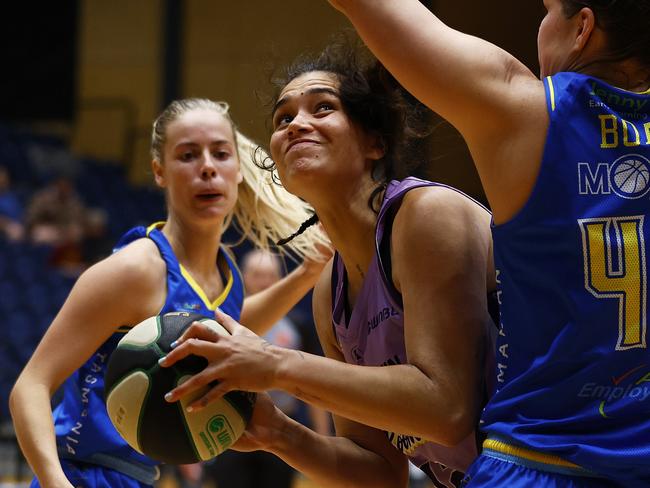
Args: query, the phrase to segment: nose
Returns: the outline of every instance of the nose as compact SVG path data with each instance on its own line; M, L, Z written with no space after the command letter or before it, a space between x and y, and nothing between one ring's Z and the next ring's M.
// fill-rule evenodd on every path
M204 154L202 163L201 168L201 175L203 179L211 179L217 177L217 171L216 166L210 151L206 151Z
M310 126L308 117L300 110L293 118L287 127L287 131L289 136L296 135L294 134L308 132L311 126Z

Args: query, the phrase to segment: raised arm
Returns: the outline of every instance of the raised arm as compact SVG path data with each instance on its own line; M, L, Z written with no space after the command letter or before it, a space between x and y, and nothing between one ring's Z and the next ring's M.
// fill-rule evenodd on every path
M322 248L321 260L307 259L291 272L276 283L264 290L249 296L244 301L241 316L241 323L254 332L261 335L265 333L294 307L313 287L318 279L323 268L333 253L327 248Z
M498 223L507 220L524 204L533 186L541 159L548 121L543 84L520 62L504 50L484 40L456 31L446 25L417 0L330 0L331 4L347 16L370 49L407 90L454 125L466 140Z
M518 83L525 79L540 84L532 72L506 51L482 39L459 32L447 26L418 0L330 0L332 4L347 16L370 49L407 89L431 108L451 122L464 133L482 132L489 129L493 123L503 126L516 106Z
M89 268L78 280L62 308L52 323L19 377L10 395L10 406L17 437L22 451L43 487L71 487L61 468L57 452L50 400L52 395L65 379L83 364L91 355L120 325L133 324L145 318L148 308L151 316L156 313L155 306L160 307L164 300L164 286L159 290L162 301L156 305L155 283L165 283L155 273L150 263L145 259L130 259L125 250Z
M486 265L489 246L489 216L486 211L481 222L467 210L462 200L467 200L451 190L437 189L424 192L413 190L413 198L407 197L395 220L394 228L396 244L394 265L405 302L405 327L407 354L410 364L376 367L345 364L340 358L331 323L330 266L326 267L314 293L314 314L322 345L329 357L325 358L270 345L223 314L217 318L234 336L216 336L197 323L187 331L180 346L169 354L163 365L169 365L190 353L202 355L211 362L205 370L175 389L169 400L173 400L216 379L221 381L196 406L204 405L217 396L234 389L257 391L282 389L305 401L343 417L377 428L420 437L446 445L456 445L473 430L479 412L482 348L487 317L486 295Z

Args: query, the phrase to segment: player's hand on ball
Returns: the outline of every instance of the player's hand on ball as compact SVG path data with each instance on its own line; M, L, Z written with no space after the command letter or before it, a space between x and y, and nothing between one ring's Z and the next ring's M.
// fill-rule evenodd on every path
M269 343L246 328L224 313L217 311L214 318L232 335L221 335L204 323L194 322L176 342L173 350L159 362L161 366L168 367L190 355L203 356L209 363L204 369L164 396L167 401L172 402L213 382L218 381L206 394L188 406L188 410L193 411L204 407L214 400L233 390L240 390L257 392L272 389L280 360L280 348Z
M257 399L251 420L249 422L246 429L239 439L234 445L232 449L243 452L259 450L265 450L273 444L278 432L281 432L282 418L285 415L276 407L267 393L258 393Z

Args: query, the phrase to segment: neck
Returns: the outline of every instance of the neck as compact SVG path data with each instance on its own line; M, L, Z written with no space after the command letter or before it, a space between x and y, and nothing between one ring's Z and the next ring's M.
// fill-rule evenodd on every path
M325 199L314 206L320 220L334 247L341 256L345 264L351 286L358 286L362 283L375 251L374 240L377 215L368 205L368 200L377 183L371 180L357 187L330 195Z
M635 58L628 58L620 60L611 60L611 56L608 52L606 39L601 30L595 30L586 48L571 65L569 69L600 79L613 86L632 92L643 92L650 89L650 69Z
M611 85L628 91L640 93L650 90L650 71L642 68L630 60L627 60L616 63L595 63L580 72L602 80Z
M221 240L222 227L208 226L194 226L182 221L174 216L170 215L162 230L163 233L170 243L179 262L186 268L196 273L206 274L216 272L215 264Z

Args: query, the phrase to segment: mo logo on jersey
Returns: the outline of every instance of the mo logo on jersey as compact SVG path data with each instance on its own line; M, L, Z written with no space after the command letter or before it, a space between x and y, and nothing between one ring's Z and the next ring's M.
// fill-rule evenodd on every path
M650 190L650 161L642 155L632 154L621 157L613 163L599 163L595 166L588 163L578 163L579 187L579 194L584 195L607 195L613 193L624 199L637 199L646 195Z

